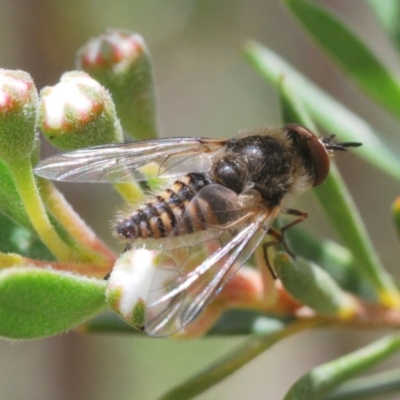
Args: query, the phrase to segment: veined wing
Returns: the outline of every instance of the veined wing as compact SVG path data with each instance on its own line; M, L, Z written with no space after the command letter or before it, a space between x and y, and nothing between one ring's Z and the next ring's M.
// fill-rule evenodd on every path
M225 285L248 259L263 239L265 235L262 221L250 223L242 230L225 242L220 239L220 243L225 243L206 259L197 249L192 249L188 258L180 265L174 264L174 259L170 251L167 256L171 257L167 266L156 271L155 286L153 283L146 306L145 327L147 333L152 336L162 337L170 335L179 331L192 321L204 308L209 302L215 298ZM192 258L202 261L191 271ZM214 240L208 243L212 248L217 244Z
M145 180L150 178L159 177L169 178L191 172L204 172L208 170L211 164L210 155L224 145L226 140L184 137L182 138L170 138L151 140L122 144L114 144L97 146L54 155L40 162L34 169L36 175L52 180L82 182L126 182L134 180Z
M235 218L226 228L211 227L207 230L198 232L194 234L197 240L190 240L190 235L184 236L186 246L172 248L168 251L161 252L156 263L156 271L146 304L145 329L148 334L154 336L168 336L180 330L193 320L218 293L248 259L263 239L267 231L273 214L266 210L255 214L247 219L245 209L242 214L238 213L229 214Z

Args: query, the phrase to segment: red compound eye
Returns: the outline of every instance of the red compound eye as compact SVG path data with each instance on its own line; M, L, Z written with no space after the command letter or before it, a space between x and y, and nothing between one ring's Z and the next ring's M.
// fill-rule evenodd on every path
M317 186L321 184L325 181L327 176L329 172L330 164L329 156L327 151L324 145L311 131L304 127L300 125L296 124L288 124L285 128L305 139L310 152L311 157L313 161L315 170L315 176L313 186Z

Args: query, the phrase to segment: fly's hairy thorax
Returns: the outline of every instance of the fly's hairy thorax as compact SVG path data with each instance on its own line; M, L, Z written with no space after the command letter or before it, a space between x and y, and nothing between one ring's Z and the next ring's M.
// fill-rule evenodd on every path
M314 173L314 167L307 148L301 143L294 144L290 137L281 134L277 135L267 131L267 134L249 136L239 139L231 139L227 143L218 159L214 163L211 171L211 175L214 181L240 194L252 189L259 192L266 205L271 208L279 204L286 193L300 192L311 186Z

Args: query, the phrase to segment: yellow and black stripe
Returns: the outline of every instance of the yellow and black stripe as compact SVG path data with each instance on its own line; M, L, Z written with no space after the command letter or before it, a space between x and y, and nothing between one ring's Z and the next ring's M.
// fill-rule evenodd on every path
M182 235L192 233L196 231L206 229L206 214L210 208L206 201L202 200L191 202L197 193L206 186L214 183L208 175L201 173L191 173L184 176L179 180L175 182L167 189L149 201L142 207L127 217L117 220L115 226L116 233L131 241L138 238L150 238L157 239L164 238L173 233L175 235Z

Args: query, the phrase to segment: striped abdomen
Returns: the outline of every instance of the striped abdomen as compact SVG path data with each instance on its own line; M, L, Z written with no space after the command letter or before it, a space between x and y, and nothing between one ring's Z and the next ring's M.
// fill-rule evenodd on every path
M133 240L139 238L151 238L158 239L166 237L174 231L174 235L181 235L204 229L206 228L204 216L199 206L190 202L197 193L203 188L214 182L206 174L200 173L189 173L174 183L167 189L149 201L142 207L126 217L118 219L115 224L116 233L129 240Z

